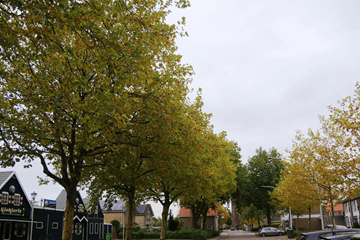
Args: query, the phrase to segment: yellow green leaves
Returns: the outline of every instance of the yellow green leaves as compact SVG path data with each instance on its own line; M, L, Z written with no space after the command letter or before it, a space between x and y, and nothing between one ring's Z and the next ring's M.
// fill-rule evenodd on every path
M174 110L182 108L189 90L188 85L193 70L180 62L181 57L176 54L175 38L177 34L175 28L166 24L164 20L173 1L157 1L153 0L135 1L82 1L61 0L52 2L46 1L0 2L0 27L2 31L0 38L0 91L3 97L0 103L0 113L1 143L0 158L2 165L7 166L17 161L40 159L43 165L45 173L67 189L73 188L91 177L87 170L94 166L103 166L107 155L117 153L117 160L123 168L129 167L121 154L125 152L128 159L138 160L139 154L147 156L149 152L163 151L162 147L155 148L152 141L163 136L168 144L174 139L186 142L186 137L181 137L180 131L174 131L175 135L171 137L163 133L171 132L169 124L176 124ZM151 170L150 165L146 165L145 170Z
M287 170L284 174L281 183L277 186L276 197L281 200L284 204L293 204L294 209L301 206L296 206L296 196L300 193L304 197L304 201L314 205L316 201L320 201L330 204L350 196L355 192L358 192L359 186L358 180L360 176L358 172L360 165L359 158L360 160L360 114L359 110L360 106L360 91L359 84L357 84L354 96L346 98L339 102L339 106L329 108L330 113L328 117L320 116L321 129L315 131L309 130L307 134L305 135L298 132L293 142L293 146L289 153Z

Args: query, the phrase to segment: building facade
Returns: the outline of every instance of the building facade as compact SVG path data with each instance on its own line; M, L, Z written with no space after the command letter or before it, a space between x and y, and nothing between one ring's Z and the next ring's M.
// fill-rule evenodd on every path
M182 207L181 207L178 215L181 228L192 228L193 225L191 212L190 209L189 209ZM205 226L206 230L207 229L219 230L218 217L218 211L216 210L210 209L207 214ZM198 221L197 225L200 226L202 225L202 215Z
M32 209L30 204L18 178L14 171L7 171L5 172L0 172L0 192L1 196L0 203L0 235L1 239L6 240L24 240L29 239L30 235L31 217L31 213Z
M359 218L360 214L359 212L360 196L351 199L347 199L343 201L343 207L345 218L345 220L346 226L351 227L353 226L354 222L356 222L356 220L359 224Z
M126 225L127 214L126 203L125 201L116 200L118 201L114 202L113 201L111 208L109 209L105 206L105 202L103 201L100 202L101 205L104 210L104 222L107 223L111 223L112 220L117 220L120 222L120 226L122 227ZM135 212L133 216L132 217L133 224L140 227L144 229L152 229L153 227L152 223L152 219L154 215L152 208L150 204L142 204L137 207Z
M26 240L31 239L30 235L35 240L61 240L63 227L66 192L62 191L54 203L53 207L37 206L33 207L27 198L24 190L15 172L0 172L0 192L1 196L0 209L0 239L5 240ZM102 240L106 239L106 234L112 232L112 226L108 224L104 224L104 216L100 207L94 212L89 212L78 191L74 208L73 240Z

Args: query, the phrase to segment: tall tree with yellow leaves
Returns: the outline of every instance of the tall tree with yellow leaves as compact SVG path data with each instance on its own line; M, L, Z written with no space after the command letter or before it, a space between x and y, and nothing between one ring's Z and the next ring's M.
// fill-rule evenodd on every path
M319 189L314 185L309 182L307 178L300 173L302 166L296 162L291 164L288 162L284 161L285 168L282 172L280 182L276 186L274 190L271 194L272 198L284 209L291 209L292 215L301 215L307 213L309 214L309 225L308 230L311 231L311 211L320 205L320 200ZM298 228L298 225L295 226ZM289 223L290 225L290 218Z
M310 198L322 200L326 205L330 205L333 213L332 221L335 227L334 208L334 204L343 197L342 187L344 183L343 178L339 177L333 165L333 160L337 158L337 153L333 149L333 144L330 139L319 131L314 132L309 129L307 136L305 136L299 132L298 132L294 141L292 149L289 153L291 176L292 178L296 179L293 186L294 189L303 187L299 186L304 184L308 186L307 190L312 190L318 194L317 199L311 194ZM310 194L308 191L305 191L306 194Z
M132 134L134 123L146 125L146 119L138 117L143 105L151 106L151 114L158 115L162 113L161 102L171 101L173 95L177 99L185 98L188 88L189 76L192 72L191 68L181 64L181 56L176 54L175 37L182 33L176 26L167 24L165 19L172 4L183 8L189 5L188 0L171 1L146 0L142 1L82 0L42 1L0 1L0 27L2 31L0 38L0 90L2 97L0 104L0 158L2 166L13 166L16 162L23 161L30 167L33 160L40 160L46 175L63 186L67 194L63 235L63 239L71 240L76 189L80 182L90 179L87 168L104 165L104 155L111 153L122 144L127 146L136 143Z
M332 144L332 151L334 156L331 160L332 167L335 168L336 176L344 180L343 195L346 196L356 197L360 189L360 146L360 83L356 84L355 94L346 98L339 102L339 106L329 108L330 113L328 118L322 117L320 118L322 125L322 130Z

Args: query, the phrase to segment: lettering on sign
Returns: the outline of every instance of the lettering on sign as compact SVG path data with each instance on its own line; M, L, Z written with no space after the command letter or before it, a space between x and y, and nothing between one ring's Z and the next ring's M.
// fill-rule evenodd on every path
M1 207L0 210L2 215L6 215L19 216L24 216L25 210L24 208L15 208Z

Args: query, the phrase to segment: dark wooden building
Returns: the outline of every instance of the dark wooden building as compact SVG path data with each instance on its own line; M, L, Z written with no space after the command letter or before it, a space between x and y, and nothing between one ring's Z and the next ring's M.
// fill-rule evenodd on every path
M0 201L0 238L3 240L24 240L29 239L30 234L31 212L31 205L26 196L15 172L13 171L5 171L0 173L0 192L1 196Z
M46 207L34 206L33 218L32 215L32 206L27 197L15 172L0 172L0 240L26 240L30 239L31 231L31 223L33 223L32 232L32 239L37 240L61 240L62 236L64 217L64 213L66 202L66 192L63 190L56 199L56 205L52 207ZM106 235L112 231L112 226L109 224L104 224L104 215L99 202L96 211L91 212L87 204L87 200L83 200L79 192L77 192L76 203L74 207L73 240L102 240L106 239Z

